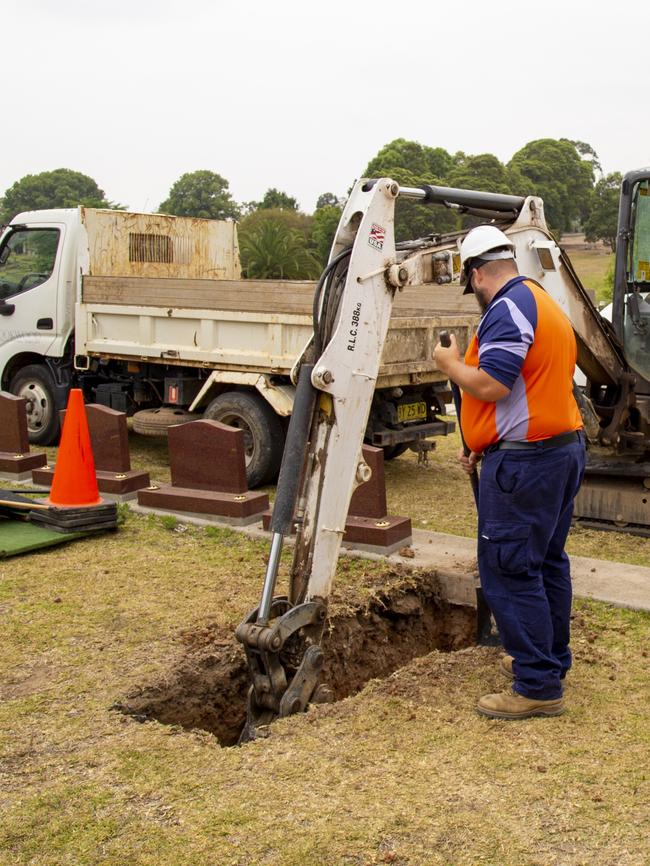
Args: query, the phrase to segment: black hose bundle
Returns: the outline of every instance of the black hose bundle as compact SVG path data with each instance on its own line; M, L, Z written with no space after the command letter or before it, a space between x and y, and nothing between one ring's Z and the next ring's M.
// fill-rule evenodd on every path
M350 257L352 250L352 246L344 250L328 263L320 278L315 291L312 314L314 334L315 359L319 358L326 344L330 337L347 273L347 261L344 269L338 269L339 264Z

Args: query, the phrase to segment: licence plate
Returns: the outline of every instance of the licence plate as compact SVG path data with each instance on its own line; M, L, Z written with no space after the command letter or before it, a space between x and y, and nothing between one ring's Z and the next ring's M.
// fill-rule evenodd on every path
M399 404L397 408L398 420L400 422L407 422L417 420L425 420L427 415L426 406L426 402L415 402L417 403Z

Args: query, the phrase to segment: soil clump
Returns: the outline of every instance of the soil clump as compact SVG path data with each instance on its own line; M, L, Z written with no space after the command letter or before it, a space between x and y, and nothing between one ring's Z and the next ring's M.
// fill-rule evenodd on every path
M384 678L413 659L435 650L452 652L475 644L476 611L472 608L451 605L440 600L435 572L421 575L412 575L408 585L377 592L364 604L352 609L333 613L326 625L322 645L326 660L321 680L329 686L336 701L358 692L371 679ZM113 707L143 722L152 720L189 729L202 729L215 735L221 745L228 746L236 744L245 721L247 692L250 684L244 652L229 629L208 626L200 629L187 629L181 633L182 649L171 669L156 682L134 690Z

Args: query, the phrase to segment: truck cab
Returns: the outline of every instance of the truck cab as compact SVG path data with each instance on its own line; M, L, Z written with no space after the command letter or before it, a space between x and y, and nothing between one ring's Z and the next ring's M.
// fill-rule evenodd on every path
M59 209L20 213L4 230L0 238L0 382L2 389L26 398L30 440L40 444L48 444L58 432L58 410L64 408L68 390L72 360L71 337L73 330L77 275L77 238L80 226L78 209Z

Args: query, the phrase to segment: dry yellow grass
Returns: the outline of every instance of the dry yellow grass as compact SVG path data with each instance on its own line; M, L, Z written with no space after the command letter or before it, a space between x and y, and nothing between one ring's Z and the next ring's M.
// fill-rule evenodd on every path
M111 708L138 687L166 683L188 653L189 634L219 636L213 652L232 642L232 629L259 597L268 546L227 530L206 530L122 511L126 520L116 533L0 563L0 865L5 866L365 866L390 863L400 866L643 866L650 863L650 701L650 615L580 601L573 622L574 670L569 674L567 714L560 718L511 723L480 718L472 709L479 694L505 686L496 669L496 650L475 647L450 654L428 653L343 701L274 724L269 736L239 749L222 749L212 734L152 722L142 723ZM467 480L456 466L457 437L448 437L423 468L408 454L386 465L390 512L410 515L417 527L468 535L475 533L474 508ZM351 611L387 588L413 585L409 574L387 574L380 564L346 559L337 576L334 611ZM650 540L576 529L568 542L573 552L650 565ZM149 468L157 481L169 480L165 443L132 437L134 466ZM287 577L284 559L280 592Z
M571 261L581 281L586 288L595 292L598 303L607 303L611 301L613 276L612 271L614 260L614 254L605 248L599 251L579 250L570 253Z
M430 653L343 701L276 724L269 737L239 749L223 749L209 733L137 721L110 708L137 687L165 682L187 653L187 631L211 631L225 639L259 595L267 546L231 531L205 530L127 513L119 533L0 563L0 611L4 635L0 651L0 863L14 866L254 866L258 864L367 866L385 863L439 866L639 866L647 862L650 743L649 615L580 603L574 623L575 666L568 689L569 711L563 718L511 724L483 719L472 710L478 695L505 685L496 668L496 650L474 648L451 654ZM446 442L424 470L402 457L388 467L390 504L400 504L400 478L415 512L429 519L449 511L450 501L469 492L451 461L455 443ZM407 575L386 574L380 564L354 560L339 569L335 609L348 611L378 591L410 580ZM458 506L450 520L458 530L466 507Z

